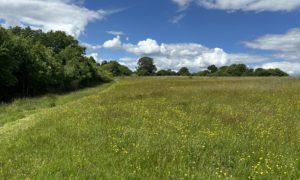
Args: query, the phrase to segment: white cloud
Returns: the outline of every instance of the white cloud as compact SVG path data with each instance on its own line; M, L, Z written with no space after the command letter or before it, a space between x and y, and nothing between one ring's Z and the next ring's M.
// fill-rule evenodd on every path
M265 50L269 50L285 52L298 52L300 48L300 28L296 28L290 30L285 34L267 35L260 37L253 41L248 42L244 42L246 46L251 48Z
M122 44L121 39L120 41L120 36L117 36L115 37L111 40L109 40L105 42L104 41L103 47L109 49L116 49L121 48Z
M82 43L80 44L90 50L97 50L102 48L102 45L94 45L87 43Z
M138 59L136 58L126 57L122 57L124 58L120 58L118 61L119 63L126 66L132 70L136 70Z
M180 8L182 10L188 7L192 0L172 0L173 2L177 4Z
M266 56L243 54L232 54L226 53L223 49L219 48L215 48L211 49L204 46L200 44L192 43L183 43L167 44L163 43L158 45L157 41L149 38L145 40L140 41L136 44L122 44L120 38L114 38L114 40L106 41L110 44L102 47L109 49L121 48L126 51L130 53L139 57L145 56L149 56L155 59L156 66L160 69L172 69L177 70L183 67L188 67L192 71L198 71L203 69L210 65L215 64L216 66L220 66L229 65L233 63L252 63L256 64L259 63L263 63L268 61L273 57ZM133 58L124 58L119 61L131 68L136 67L137 59Z
M103 47L109 49L113 49L117 48L122 49L138 57L147 56L154 58L156 66L160 69L170 69L177 70L183 67L187 67L194 72L205 69L208 66L214 64L219 67L221 66L233 64L246 64L252 67L279 68L287 72L292 75L300 74L299 62L300 58L299 46L297 38L298 30L294 29L283 35L267 35L259 38L251 42L246 42L246 46L264 50L274 50L274 54L262 55L258 54L236 53L228 53L220 48L209 48L197 43L179 43L169 44L163 43L159 44L156 40L148 38L148 39L140 41L135 44L127 43L123 44L118 36L104 43ZM123 58L119 61L132 69L136 68L137 58Z
M299 63L300 59L300 52L283 52L281 53L275 54L274 53L273 58L278 59L282 59L288 61L292 61L296 62L297 60Z
M148 37L148 39L138 42L138 44L137 45L129 44L124 44L124 49L129 52L138 55L151 55L156 54L160 52L160 47L155 40L149 39Z
M198 71L208 66L209 65L214 64L220 66L226 65L230 63L230 56L225 52L219 48L210 49L199 44L191 43L163 44L158 44L156 40L151 39L147 39L137 43L136 45L132 44L124 44L123 49L132 54L139 56L152 56L155 60L156 66L160 69L172 69L177 70L183 67L187 67L194 71Z
M233 54L229 54L229 58L233 64L259 64L263 63L268 62L274 59L274 56L272 55L259 55L255 54L237 53L231 53Z
M268 68L279 68L293 75L295 74L299 75L300 73L300 28L296 28L288 31L287 33L283 34L271 34L260 37L252 41L248 42L244 42L247 47L255 49L263 50L267 50L274 51L274 54L270 55L271 58L276 60L280 60L280 62L271 62L263 64L263 67Z
M117 11L108 11L100 10L96 11L90 10L75 3L71 0L0 0L0 19L5 20L4 24L6 27L13 26L26 26L28 25L34 28L39 28L45 31L54 30L60 30L65 32L76 37L83 33L87 24L92 21L105 19L104 18L108 15Z
M124 35L124 33L120 31L107 31L107 33L115 36L119 36Z
M300 1L298 0L171 0L175 3L180 7L182 8L186 8L192 1L196 3L200 6L210 9L216 9L234 11L238 10L247 11L290 11L300 9Z

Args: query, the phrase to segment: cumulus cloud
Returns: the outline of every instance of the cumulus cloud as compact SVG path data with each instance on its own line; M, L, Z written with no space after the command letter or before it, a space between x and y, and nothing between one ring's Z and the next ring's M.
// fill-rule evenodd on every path
M124 44L123 46L125 50L131 53L138 55L152 55L156 54L160 52L160 47L156 41L157 40L149 39L148 37L148 39L138 42L138 44L137 45L129 44Z
M178 43L170 44L162 43L160 44L155 40L149 38L145 40L140 41L136 44L127 43L123 44L119 37L118 40L117 47L122 49L130 53L139 57L144 56L152 56L155 60L156 66L160 69L170 69L177 70L183 67L188 67L192 71L198 71L204 69L208 66L214 64L217 66L229 65L233 63L256 64L260 63L264 63L268 61L274 57L270 56L257 55L243 54L231 54L226 52L220 48L209 48L197 43ZM136 68L137 58L124 58L119 61L133 69L135 66ZM116 46L102 46L105 48L110 49L114 49Z
M136 44L129 44L131 43L123 44L118 37L118 39L114 38L114 40L106 41L110 44L117 44L115 45L110 45L105 46L105 42L103 47L109 49L114 49L116 46L132 54L140 57L143 56L150 56L154 58L155 62L159 69L167 69L171 68L177 70L184 66L189 68L194 71L197 71L206 67L209 65L214 64L218 66L226 65L230 63L230 55L226 53L223 49L217 48L210 49L200 44L192 43L187 43L167 44L163 43L158 45L157 41L149 38L145 40L140 41ZM136 67L136 59L132 58L126 58L119 60L131 67ZM115 43L112 42L115 41Z
M109 41L104 42L103 47L109 49L117 49L121 48L122 44L121 39L120 41L120 36L117 36L115 37L111 40L107 40Z
M112 49L118 48L136 56L136 57L149 56L155 59L155 63L158 69L170 69L177 70L183 67L187 67L194 72L205 69L208 66L214 64L219 67L221 66L233 64L246 64L252 67L275 68L279 68L287 72L292 75L300 75L300 52L297 50L300 49L298 38L299 29L293 29L282 35L268 35L260 37L250 42L245 42L246 46L252 48L264 50L273 50L273 53L265 54L230 53L225 52L222 48L209 48L200 44L194 43L177 43L169 44L163 43L159 44L156 40L150 38L140 41L135 44L129 43L122 43L122 42L119 36L115 37L115 38L104 43L103 48ZM120 62L128 66L132 69L136 68L137 58L121 58Z
M208 48L200 44L194 43L185 43L167 44L163 43L159 45L155 40L148 39L148 40L141 41L135 45L132 44L123 46L124 49L129 52L139 56L148 55L152 56L155 60L159 69L166 69L170 68L176 70L184 66L189 68L193 71L198 71L205 68L210 65L214 64L220 67L220 66L229 65L234 63L253 64L259 64L270 61L274 58L273 56L265 55L237 54L226 53L223 49L219 48ZM149 49L146 48L147 41L150 44ZM142 44L146 46L145 47L140 45Z
M300 8L300 1L298 0L171 0L175 3L181 8L185 8L186 7L192 2L196 2L199 6L210 9L216 9L234 11L238 10L247 11L289 11L296 10Z
M160 55L154 56L158 66L161 69L168 69L170 68L176 70L180 69L182 67L188 67L190 70L195 72L207 67L209 65L214 64L220 66L226 65L230 63L229 55L223 50L219 48L210 49L202 47L201 45L193 44L172 44L174 45L162 44L162 51Z
M0 0L0 19L4 20L4 24L6 27L13 26L30 26L34 28L38 28L45 31L54 30L60 30L65 32L76 37L83 33L87 24L92 21L104 19L107 15L117 12L119 10L113 11L107 11L103 10L93 11L81 6L73 0L19 0Z

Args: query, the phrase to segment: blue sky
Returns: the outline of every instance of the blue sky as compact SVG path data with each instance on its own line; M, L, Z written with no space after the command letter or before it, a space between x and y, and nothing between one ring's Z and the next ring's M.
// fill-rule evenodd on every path
M133 69L135 68L137 59L143 56L150 56L154 58L159 69L166 68L177 70L184 65L194 71L198 71L213 63L220 66L236 63L244 63L251 67L280 68L294 75L300 74L300 1L296 0L178 0L102 0L95 1L89 0L18 0L10 1L0 0L0 22L3 26L30 25L34 28L41 28L45 31L54 30L63 30L79 39L82 44L88 47L87 54L95 57L99 62L103 60L117 60Z

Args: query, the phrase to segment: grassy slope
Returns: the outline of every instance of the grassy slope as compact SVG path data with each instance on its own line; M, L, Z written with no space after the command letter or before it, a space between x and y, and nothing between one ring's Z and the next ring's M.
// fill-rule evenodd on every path
M52 108L46 108L22 120L6 123L0 130L0 177L20 179L26 178L98 178L117 179L126 178L149 179L160 179L168 177L179 179L199 179L231 177L241 179L249 178L288 179L300 179L300 79L286 78L193 78L131 78L122 80L105 91L94 89L96 93L72 102Z

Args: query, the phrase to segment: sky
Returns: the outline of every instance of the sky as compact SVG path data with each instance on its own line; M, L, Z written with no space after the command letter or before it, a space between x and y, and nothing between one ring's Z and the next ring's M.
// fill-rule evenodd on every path
M177 70L183 67L188 67L191 71L196 72L204 69L209 65L215 64L219 67L236 63L243 63L252 68L279 68L293 75L300 75L300 0L163 0L38 0L0 0L0 24L5 27L22 26L30 26L35 29L41 29L46 32L52 30L62 30L78 39L81 44L87 47L87 56L92 56L99 62L106 60L116 60L132 69L136 68L137 60L145 55L153 58L158 69L168 69Z

